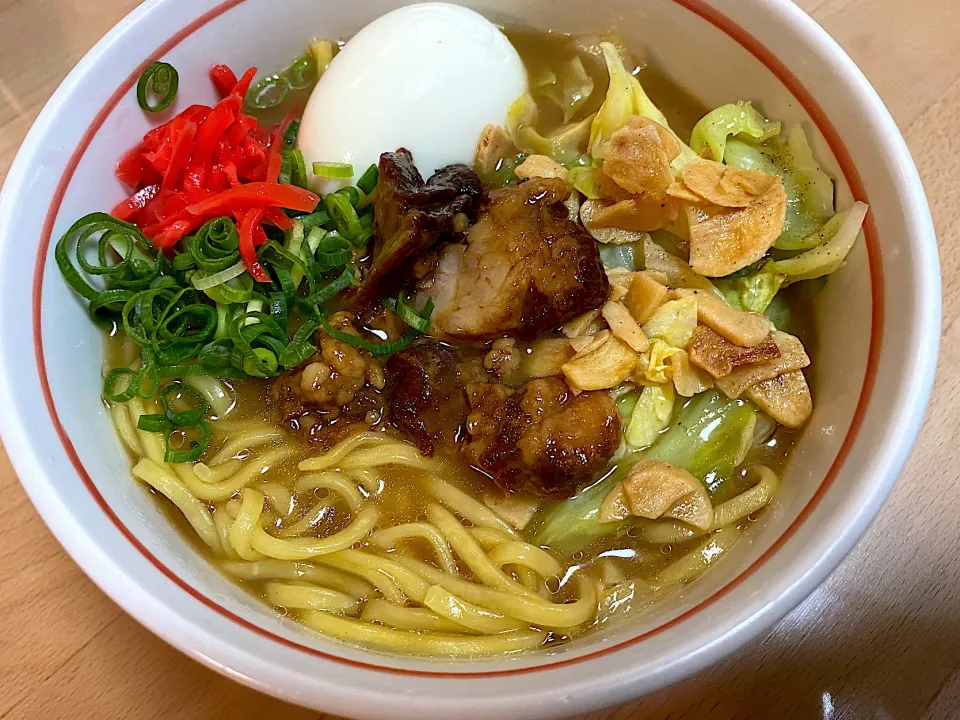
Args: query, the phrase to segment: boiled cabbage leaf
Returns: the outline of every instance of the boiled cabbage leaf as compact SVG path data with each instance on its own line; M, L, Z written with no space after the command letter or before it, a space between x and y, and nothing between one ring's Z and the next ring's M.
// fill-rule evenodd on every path
M716 391L707 391L696 396L683 408L678 419L647 453L646 457L657 459L685 469L704 483L711 495L715 494L733 477L737 459L743 442L743 432L756 412L756 407L748 401L728 399Z
M799 126L793 126L785 140L781 137L772 137L763 144L736 138L727 141L723 157L726 164L746 169L757 169L780 177L787 195L786 226L774 245L779 250L793 250L804 249L804 239L822 227L834 215L834 188L832 180L822 171L813 157L803 129Z
M651 385L644 387L634 407L624 433L624 439L629 446L635 449L645 448L654 444L660 434L669 423L672 415L675 397L675 392L672 384L667 383L662 385Z
M588 199L602 199L604 195L597 182L597 177L596 173L601 172L598 168L591 166L576 166L568 170L568 181L572 187L581 193Z
M741 306L743 310L763 313L773 300L783 283L784 276L768 269L769 264L761 270L751 275L737 279L738 293Z
M562 126L549 136L544 136L535 129L539 113L536 102L529 91L516 100L508 110L505 125L505 130L518 149L525 153L545 155L562 164L576 162L586 151L594 116L589 116L578 122Z
M819 246L790 258L769 263L770 271L785 276L785 284L818 278L829 274L841 267L859 235L868 207L864 202L856 201L850 209L839 214L832 237Z
M562 108L564 112L564 122L568 123L590 98L594 90L594 80L586 71L582 58L578 55L567 62L563 68L561 84L562 100L563 98Z
M742 101L735 103L727 104L714 109L698 121L691 134L690 147L698 154L708 147L714 161L722 162L728 137L748 137L758 142L763 142L781 133L781 122L767 120L755 109L749 101Z
M669 124L665 116L649 98L636 77L628 72L615 45L608 42L601 42L600 46L609 74L609 84L604 101L593 120L590 134L589 151L593 158L600 160L605 156L612 135L618 130L626 125L630 117L636 115L645 116L670 130ZM671 164L676 172L697 155L678 138L681 148L681 154Z
M638 250L637 246L641 243L634 243L616 244L611 243L607 244L598 244L600 259L605 269L620 268L624 268L632 272L638 270L636 261L638 255L642 258L642 244Z
M774 297L766 308L763 313L773 324L777 330L793 334L791 306L782 294L779 294Z

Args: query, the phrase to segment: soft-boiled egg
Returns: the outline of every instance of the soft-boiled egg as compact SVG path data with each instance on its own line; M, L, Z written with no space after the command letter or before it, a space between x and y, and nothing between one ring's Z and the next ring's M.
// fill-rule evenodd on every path
M488 124L503 124L509 105L527 90L527 77L521 58L500 29L473 10L445 3L427 3L404 7L384 15L358 32L334 59L314 89L302 117L297 141L309 168L312 161L350 163L358 176L382 154L403 147L411 152L423 177L450 163L471 163L483 128ZM330 193L351 181L314 178L314 190Z

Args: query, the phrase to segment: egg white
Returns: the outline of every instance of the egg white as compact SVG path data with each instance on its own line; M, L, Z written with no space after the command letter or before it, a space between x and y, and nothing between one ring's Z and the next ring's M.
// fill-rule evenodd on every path
M507 38L496 26L471 9L444 3L425 3L401 8L378 18L355 35L336 56L312 92L300 125L298 143L309 168L314 161L352 163L356 176L351 180L313 179L313 188L325 194L352 182L384 152L404 147L410 151L423 177L450 163L472 163L479 137L486 124L503 124L508 108L528 87L524 64Z

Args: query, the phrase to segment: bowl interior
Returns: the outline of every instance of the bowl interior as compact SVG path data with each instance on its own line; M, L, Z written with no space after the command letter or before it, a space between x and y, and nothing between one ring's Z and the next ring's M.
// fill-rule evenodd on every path
M889 151L888 127L872 108L867 90L853 91L856 79L810 26L779 4L715 2L740 33L695 3L613 0L598 14L594 5L573 0L476 1L470 5L497 21L574 32L618 30L631 48L708 106L751 99L767 116L804 125L821 165L836 181L838 207L848 207L854 196L871 202L877 233L855 247L846 266L831 278L817 305L818 337L810 376L816 411L800 439L774 506L719 566L648 613L611 626L548 654L455 664L384 655L331 642L285 621L215 572L169 523L145 489L130 478L129 465L99 400L103 340L58 274L51 246L42 246L38 276L34 243L14 244L14 237L56 241L75 219L93 210L107 210L126 195L112 171L121 152L135 144L156 120L139 110L129 84L156 49L180 71L180 92L173 110L216 100L205 70L218 61L239 70L253 64L265 71L285 65L312 36L346 37L399 2L286 0L280 13L270 0L217 3L168 0L143 7L77 68L31 134L5 188L2 259L4 277L1 344L10 401L4 434L22 476L40 510L82 565L130 611L183 649L254 684L300 701L342 710L351 687L385 704L401 695L435 693L431 709L460 696L462 712L563 685L579 708L611 701L667 681L729 648L734 628L779 612L813 588L807 578L827 572L874 515L900 465L915 428L889 445L898 408L925 403L923 388L905 385L903 367L917 361L915 341L931 329L916 322L923 303L914 285L928 269L903 187L902 161ZM752 34L816 94L823 116L797 96L743 41ZM495 673L499 698L474 681L380 673L372 689L367 665L434 673ZM28 296L40 305L39 332L10 303ZM548 683L542 673L504 676L499 672L561 663ZM845 148L830 147L824 120L835 128ZM610 694L601 698L586 688L604 678ZM850 168L858 169L866 190L851 189ZM590 679L571 661L592 656ZM893 392L870 395L875 379ZM897 421L915 423L916 406ZM400 701L392 709L407 715L411 703ZM45 372L52 416L43 401ZM899 273L882 272L895 256ZM872 486L869 468L879 468Z

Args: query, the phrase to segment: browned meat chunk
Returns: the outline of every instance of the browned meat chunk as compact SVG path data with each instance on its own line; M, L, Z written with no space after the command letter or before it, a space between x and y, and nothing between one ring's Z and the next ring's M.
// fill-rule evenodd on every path
M454 229L455 217L459 212L471 216L482 189L480 180L472 170L464 165L452 165L439 169L426 183L415 166L410 152L401 148L395 152L382 154L380 158L375 210L375 242L370 273L360 292L363 300L372 301L392 292L400 283L406 268L433 245L441 235Z
M364 351L335 339L321 330L319 336L320 347L318 352L296 368L277 378L270 389L270 397L285 421L296 418L311 410L317 410L329 419L335 419L348 410L359 396L367 396L361 391L368 387L378 391L384 388L385 380L383 369L374 357ZM331 326L354 335L360 335L353 326L352 317L346 313L337 313L331 317Z
M568 211L563 202L569 195L569 186L561 178L537 178L492 191L486 196L478 222L469 229L467 243L444 248L430 291L435 300L434 328L450 337L467 340L492 339L505 334L531 338L603 303L608 296L608 283L595 242L585 230L568 218Z
M419 346L402 351L392 356L385 367L389 396L389 417L391 424L410 438L424 455L432 456L439 444L453 444L460 438L467 413L467 401L454 353L446 347L433 343Z
M569 496L583 483L605 468L620 442L620 418L613 401L607 392L585 392L575 396L563 381L556 377L530 381L520 389L513 390L499 383L472 383L467 387L471 411L467 419L468 441L463 447L463 452L470 462L493 477L500 486L509 491L522 490L545 496L560 497Z

